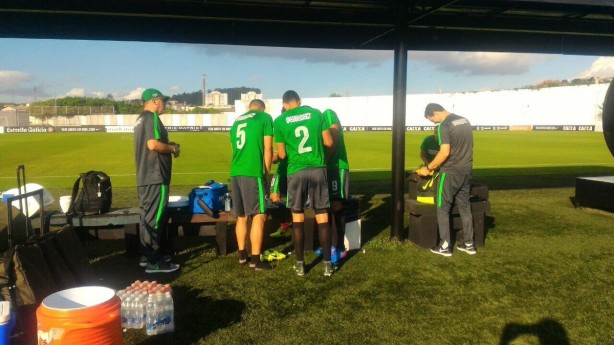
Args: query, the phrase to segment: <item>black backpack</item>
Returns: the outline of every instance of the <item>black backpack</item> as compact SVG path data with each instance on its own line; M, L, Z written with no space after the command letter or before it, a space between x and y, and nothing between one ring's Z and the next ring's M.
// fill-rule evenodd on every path
M72 192L71 206L66 214L88 215L105 213L109 211L112 201L112 187L110 177L102 171L90 171L81 174L79 178L75 181ZM82 182L82 188L79 190L80 182Z

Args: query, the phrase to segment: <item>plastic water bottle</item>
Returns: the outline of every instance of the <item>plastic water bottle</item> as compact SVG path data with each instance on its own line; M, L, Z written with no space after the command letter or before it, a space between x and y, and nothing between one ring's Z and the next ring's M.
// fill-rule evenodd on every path
M155 298L157 302L155 302L158 306L158 316L156 324L158 325L158 334L160 334L168 332L167 322L169 318L168 317L168 310L165 303L164 296L161 292L156 292Z
M120 310L121 320L121 324L122 328L128 328L128 307L129 299L126 295L122 295L121 300L121 306Z
M167 291L164 296L165 303L166 325L166 331L169 332L174 332L175 328L174 321L174 302L171 294L170 291Z
M225 211L230 213L232 205L231 202L231 198L230 193L226 193L225 198Z
M128 329L133 328L134 318L133 320L132 306L133 300L132 298L129 294L125 299L122 308L124 310L123 312L125 319L124 328Z
M158 334L157 326L158 310L156 303L155 298L153 294L149 294L147 301L146 310L146 321L145 325L146 329L146 335L154 335Z
M142 308L143 310L143 304L141 299L138 295L133 301L132 308L133 320L133 328L138 329L139 329L143 328L144 324L143 315Z

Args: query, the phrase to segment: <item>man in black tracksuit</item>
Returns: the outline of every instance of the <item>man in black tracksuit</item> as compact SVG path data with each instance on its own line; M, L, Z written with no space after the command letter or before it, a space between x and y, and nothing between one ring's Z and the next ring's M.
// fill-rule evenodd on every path
M167 208L172 166L172 156L179 157L179 145L169 142L167 132L158 115L164 114L166 103L169 98L156 89L147 89L142 94L141 98L144 104L144 111L138 118L134 127L134 144L138 195L140 206L140 236L142 257L140 263L147 273L164 273L176 271L180 265L170 263L170 256L162 256L161 249L167 239L167 230L168 217Z
M472 175L473 147L473 137L471 125L467 119L447 111L439 104L431 103L426 106L424 117L434 123L438 123L438 135L440 147L440 151L430 163L418 170L418 175L427 176L434 170L440 167L440 179L438 184L436 201L437 207L437 218L441 242L431 252L445 256L452 256L450 237L450 212L453 205L457 205L461 218L464 238L457 244L457 249L473 255L476 251L473 239L474 232L470 201L470 183Z

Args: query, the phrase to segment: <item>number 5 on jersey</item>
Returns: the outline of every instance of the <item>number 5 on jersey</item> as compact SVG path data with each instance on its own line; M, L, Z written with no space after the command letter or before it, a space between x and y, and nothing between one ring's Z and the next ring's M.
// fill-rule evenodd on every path
M246 133L244 130L247 125L247 123L242 123L237 126L236 139L237 137L236 145L237 149L241 149L244 147L246 140Z

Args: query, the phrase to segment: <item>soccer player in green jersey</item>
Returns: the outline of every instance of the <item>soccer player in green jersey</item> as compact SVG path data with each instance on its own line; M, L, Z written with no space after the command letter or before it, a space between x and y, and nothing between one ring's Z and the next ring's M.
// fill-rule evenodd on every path
M349 192L349 166L342 128L340 121L336 113L330 109L326 109L323 113L325 121L333 139L333 145L330 151L330 156L327 160L327 173L329 189L329 194L331 201L331 207L329 217L334 220L336 231L336 249L334 246L331 252L331 259L334 265L347 255L344 245L345 229L345 220L343 206L343 202L348 198Z
M260 257L263 239L266 205L267 184L266 179L270 170L272 159L272 140L273 132L271 116L264 112L265 106L264 101L256 99L250 102L249 111L238 117L233 124L230 133L230 138L233 152L230 172L232 189L233 211L237 215L237 220L235 228L239 252L239 262L244 265L247 261L246 244L247 239L248 217L253 215L250 235L251 245L251 258L249 266L258 271L272 268L268 263L261 262Z
M275 141L279 158L288 158L288 190L287 203L292 213L293 243L296 254L296 273L300 276L304 275L304 208L309 207L314 209L325 264L324 275L329 277L333 272L330 255L330 228L328 222L328 209L330 205L326 173L326 148L332 147L333 141L329 130L320 111L306 106L302 106L300 98L295 91L290 90L284 93L282 101L286 111L274 121Z
M424 165L428 165L435 157L439 151L440 147L437 134L438 129L436 125L434 128L434 134L429 136L425 137L421 145L420 150L420 155L422 162L423 160Z

